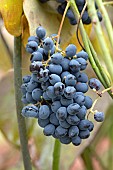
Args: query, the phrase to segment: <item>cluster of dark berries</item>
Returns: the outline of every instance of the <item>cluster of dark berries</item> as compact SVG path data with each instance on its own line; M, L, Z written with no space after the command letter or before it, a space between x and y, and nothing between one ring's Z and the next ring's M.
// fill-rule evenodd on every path
M93 103L91 97L84 95L88 90L88 84L93 89L99 90L101 85L98 79L93 78L88 81L88 76L83 72L87 66L88 55L84 50L76 53L77 47L73 44L68 45L64 52L60 47L56 47L56 34L51 35L50 37L46 37L46 30L40 25L36 30L36 36L31 36L28 38L28 42L26 46L26 51L31 54L31 62L30 67L31 75L27 75L23 77L23 83L21 87L22 93L23 94L22 101L25 104L33 104L25 106L22 110L22 115L26 117L34 117L38 119L39 126L43 128L44 135L48 136L52 136L59 139L63 144L68 144L72 142L76 146L80 145L81 141L89 137L91 132L94 128L94 124L90 121L86 119L87 110L91 108ZM104 120L104 114L101 112L96 112L94 115L94 119L100 122Z
M77 23L77 21L71 8L69 8L66 14L67 19L68 18L71 25L76 25ZM58 13L62 15L63 15L65 9L67 4L67 1L63 0L56 0L56 2L60 3L60 4L57 9ZM82 20L83 24L87 24L85 25L91 24L91 19L88 14L88 11L87 6L82 16ZM80 15L83 9L85 4L85 0L75 0L75 2L78 8ZM99 10L98 11L98 7L96 3L95 2L95 7L97 11L97 14L99 21L102 21L102 16ZM50 0L40 0L41 3L45 3L46 2Z

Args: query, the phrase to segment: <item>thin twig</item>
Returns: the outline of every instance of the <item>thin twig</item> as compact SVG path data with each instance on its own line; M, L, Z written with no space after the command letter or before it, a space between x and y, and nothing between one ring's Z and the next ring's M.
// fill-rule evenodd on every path
M107 44L105 38L103 34L101 25L97 16L97 12L95 8L95 2L96 1L92 0L93 1L87 0L88 4L88 9L89 15L91 18L94 28L95 34L98 38L98 39L101 49L103 55L103 59L106 65L106 67L111 77L112 81L113 84L113 60L111 55L110 52L109 47L108 49ZM113 31L111 27L111 22L108 20L106 23L108 22L109 24L107 31L107 33L109 29L111 31L109 36L111 36L111 40L113 45L113 39L112 37ZM96 0L97 5L100 7L100 2L102 2L102 0ZM104 16L104 20L105 22L105 18ZM107 17L108 19L108 14ZM102 3L101 4L102 6ZM105 16L105 13L104 14Z
M77 39L80 45L85 52L85 49L80 41L78 31L79 31L79 27L80 21L81 20L85 10L87 6L87 0L84 6L78 21L77 25L76 36L77 34Z
M70 5L70 1L68 1L65 9L64 12L60 25L58 32L56 45L56 49L58 49L58 45L61 32L63 25L66 14L68 9Z

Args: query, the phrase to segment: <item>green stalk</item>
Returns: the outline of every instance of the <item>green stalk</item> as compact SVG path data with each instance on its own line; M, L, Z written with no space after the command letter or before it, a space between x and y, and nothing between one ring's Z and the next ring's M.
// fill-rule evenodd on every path
M89 41L89 45L93 55L93 57L97 66L98 66L98 68L103 78L104 79L102 84L103 84L106 89L110 87L111 86L111 82L110 81L105 73L105 72L101 65L100 64L99 60L95 51L90 41L91 40L87 40ZM113 99L113 96L109 90L108 92L112 99ZM101 82L102 82L102 81L101 80Z
M103 76L102 75L100 71L100 67L99 69L94 59L94 55L93 55L91 50L89 46L88 37L86 33L82 23L80 23L80 29L82 37L86 51L87 52L89 56L89 60L93 69L95 72L97 76L104 86L106 89L107 86L106 81L107 83L108 79L105 81Z
M61 145L60 141L57 139L55 139L54 149L53 154L53 159L52 170L59 170L60 166L59 168L60 164L59 166L60 162L60 157Z
M81 155L82 158L84 162L85 166L86 169L89 170L94 170L93 165L92 158L92 154L89 147L86 147L84 151Z
M108 37L110 41L112 49L113 49L113 31L112 24L111 23L107 12L102 1L103 0L96 0L96 2L98 6L102 13L103 18L105 26L107 31ZM113 2L112 3L113 5Z
M105 82L108 80L104 81L104 80L103 76L101 74L99 69L102 67L98 68L97 66L94 59L94 55L93 57L89 46L88 38L89 39L87 35L83 25L81 21L80 20L79 28L80 26L80 30L82 37L82 38L84 45L85 49L89 56L89 60L93 69L95 72L97 76L104 86L106 89L107 85ZM74 0L69 1L72 3L70 4L72 9L73 9L73 11L78 21L80 16L80 15L77 8L76 4Z
M105 73L104 71L103 73L104 70L100 63L97 55L89 39L88 40L91 51L93 55L94 60L102 76L104 80L104 84L105 88L107 88L111 86L111 83L109 79ZM107 86L106 87L106 85L107 85Z
M87 0L88 4L88 8L89 14L91 18L94 25L94 29L99 41L100 46L102 50L104 61L106 64L107 69L111 77L113 83L113 63L108 47L107 49L107 45L104 37L103 34L100 23L98 19L97 14L95 7L94 0L90 1L92 0Z
M80 21L80 25L79 26L82 37L82 38L84 45L85 49L89 56L89 60L91 65L97 76L102 83L105 88L107 88L111 86L110 81L108 77L105 73L104 69L102 69L102 65L100 63L96 53L91 43L82 23L82 21ZM80 15L77 8L76 3L75 4L74 0L71 0L71 8L72 8L75 15L78 20L79 20ZM110 96L113 98L113 97L109 91Z
M20 141L22 153L23 158L24 168L26 170L32 170L32 167L29 153L28 148L28 143L27 139L26 126L24 117L21 115L21 111L23 107L21 100L21 92L20 88L22 83L22 76L21 67L22 69L21 62L22 55L21 48L21 36L17 37L14 37L14 54L13 58L14 70L14 78L15 94L16 106L17 116L18 126L20 138Z
M109 1L111 2L103 2L103 5L113 5L113 1Z

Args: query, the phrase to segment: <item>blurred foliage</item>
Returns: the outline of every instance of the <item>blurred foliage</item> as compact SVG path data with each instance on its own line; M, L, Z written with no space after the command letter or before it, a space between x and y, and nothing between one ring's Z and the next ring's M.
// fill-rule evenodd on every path
M113 117L113 104L111 105L110 105L106 112L106 118L103 124L101 125L96 134L96 138L91 142L90 146L87 146L82 154L82 157L88 170L90 169L92 170L94 169L88 167L91 165L87 163L93 161L91 160L94 155L96 157L98 162L99 162L100 166L102 169L103 170L112 170L113 168L113 130L112 132L113 126L113 121L112 123ZM102 148L101 147L100 152L97 147L100 143L100 146L103 140L103 143L105 139L108 139L109 142L109 146L108 144L107 150L104 151L104 148Z
M61 20L61 16L54 12L55 5L54 2L47 4L42 5L36 0L23 0L23 7L24 15L22 15L22 0L19 1L15 0L12 1L8 0L0 0L0 11L2 15L4 22L6 28L9 33L15 36L22 34L23 42L24 46L26 45L29 35L35 35L35 30L39 24L43 25L46 28L48 36L52 33L57 33ZM113 116L113 105L109 106L111 102L108 97L104 97L103 103L107 103L103 109L109 108L106 114L106 119L100 128L97 123L95 129L96 130L92 134L90 139L86 141L79 147L75 147L71 144L68 146L62 145L61 158L61 169L65 170L69 170L71 166L73 166L75 159L82 154L82 158L84 161L85 166L87 170L93 170L92 167L93 156L94 154L93 149L96 151L98 144L106 137L110 141L110 145L107 152L99 158L103 160L101 163L97 156L96 157L100 164L104 162L108 170L112 170L113 168L113 122L112 124ZM20 149L17 123L16 118L15 101L13 81L13 73L12 64L10 60L9 56L4 44L0 38L0 45L1 49L0 58L0 72L6 73L1 77L0 84L0 120L0 128L6 140L11 144L13 144L13 148ZM45 137L42 132L42 130L37 124L37 119L26 119L27 129L28 134L29 138L29 147L31 156L33 161L34 169L49 170L51 169L54 139L50 137ZM77 45L79 51L81 48L77 41L76 34L76 26L70 26L67 18L64 23L61 35L62 43L62 48L65 48L69 43L73 43ZM23 74L29 74L28 68L29 66L29 58L25 51L23 46L23 52L22 65ZM99 56L101 60L102 56L100 51L99 46L98 40L92 30L91 38L93 45ZM22 164L22 160L17 160L20 162L14 167L10 167L6 170L14 170L23 169ZM112 54L112 49L110 48L108 39L106 37L106 33L103 26L103 31L109 48ZM91 73L94 77L94 72L92 72L92 69L88 67L87 71L90 77ZM92 25L85 27L89 35L91 30ZM100 101L99 108L103 107Z
M3 73L9 70L10 69L12 64L11 63L9 55L2 40L0 37L0 72L4 72Z
M19 141L18 130L16 118L15 102L14 89L13 74L13 70L11 70L7 72L5 76L3 76L0 82L0 94L1 98L0 99L0 113L1 117L0 122L0 128L2 132L5 136L7 140L11 142L15 147L19 147L20 146ZM41 145L44 138L43 137L40 137L41 132L40 129L37 131L33 130L36 129L37 121L36 119L27 119L26 123L27 127L28 137L30 138L33 134L36 145L38 149L39 147L38 152L40 153L42 148Z

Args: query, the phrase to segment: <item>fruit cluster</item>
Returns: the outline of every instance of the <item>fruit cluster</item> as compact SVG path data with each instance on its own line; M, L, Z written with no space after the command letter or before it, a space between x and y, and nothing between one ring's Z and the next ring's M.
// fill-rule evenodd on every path
M31 62L30 67L31 75L23 76L23 83L21 87L22 93L23 94L22 101L25 104L33 104L26 106L22 109L22 115L26 117L33 117L38 118L38 123L40 127L44 128L43 131L44 135L48 136L52 135L54 138L58 138L63 144L68 144L71 142L76 146L80 145L81 141L89 137L91 132L94 128L94 124L90 121L86 119L87 110L91 108L93 103L91 98L84 94L88 91L88 87L98 90L100 89L101 85L100 81L94 78L93 78L88 81L88 76L83 72L87 66L88 55L84 50L76 53L77 47L73 44L68 45L64 52L60 47L56 45L57 36L54 34L49 37L46 37L46 30L40 25L36 30L36 36L31 36L28 38L28 42L26 46L26 50L31 54ZM104 114L101 112L96 112L94 115L94 119L100 122L104 120Z
M77 23L77 21L71 8L70 7L67 11L66 16L68 18L71 25L76 25ZM65 0L57 0L55 1L61 4L59 5L58 6L57 10L59 14L63 15L65 9L67 4L67 1ZM81 19L82 19L83 24L87 24L85 25L91 24L91 19L88 14L88 11L87 6L83 14ZM75 0L75 2L78 8L80 15L83 9L85 4L85 0ZM98 7L96 3L95 2L95 7L97 11L97 14L99 21L102 21L102 16L99 10L98 11ZM46 2L50 0L40 0L41 3L45 3Z

